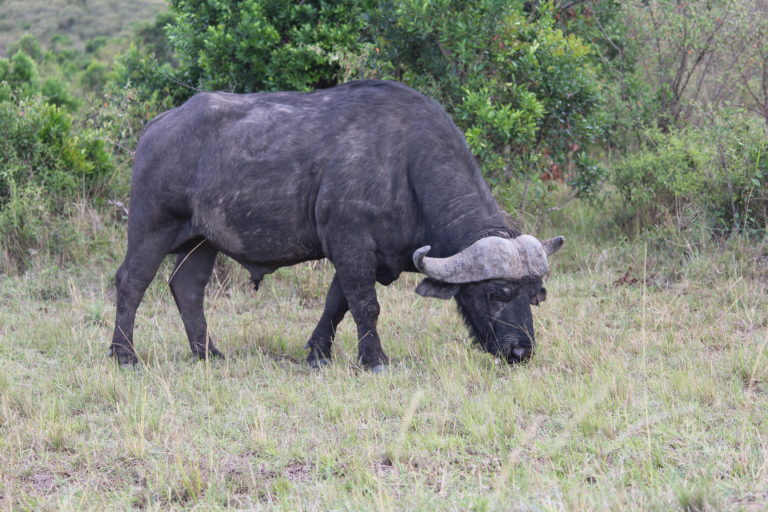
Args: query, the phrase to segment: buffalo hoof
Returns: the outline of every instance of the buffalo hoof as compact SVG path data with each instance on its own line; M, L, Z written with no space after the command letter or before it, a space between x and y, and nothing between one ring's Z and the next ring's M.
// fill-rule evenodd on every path
M322 368L331 364L331 360L327 358L319 357L308 357L307 361L310 367L314 369L318 369Z
M330 365L332 361L331 354L331 343L321 343L310 341L305 346L304 348L310 350L310 352L307 358L307 362L311 368L318 369Z
M386 366L382 364L378 364L370 368L370 372L374 374L381 374L385 372L386 368Z
M382 353L377 357L373 357L367 360L361 356L358 360L359 364L369 371L375 374L379 374L384 372L389 361L388 355Z
M134 351L130 348L118 345L112 345L109 349L107 355L115 359L116 362L123 368L132 368L138 363L138 359Z
M209 346L207 352L206 350L192 351L200 360L215 359L225 359L225 355L216 348L212 346Z

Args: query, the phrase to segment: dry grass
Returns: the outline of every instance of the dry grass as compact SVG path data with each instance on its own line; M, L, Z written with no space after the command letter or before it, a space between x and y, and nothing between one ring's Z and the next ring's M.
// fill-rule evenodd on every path
M197 509L368 510L764 510L768 500L768 340L765 249L741 246L694 252L675 264L638 244L604 244L596 248L572 237L548 280L549 300L534 312L540 349L529 364L509 367L472 347L451 303L421 298L412 293L418 276L406 276L390 288L380 288L382 339L393 363L384 375L374 376L356 368L354 328L349 318L342 322L335 365L317 373L305 366L303 345L319 315L331 271L327 264L302 265L268 277L258 293L251 292L244 274L231 265L220 266L209 290L209 323L228 359L206 363L192 359L170 294L161 279L152 286L140 310L135 342L145 364L134 372L117 369L105 356L114 314L110 267L82 268L77 274L48 270L0 280L0 509L13 510Z

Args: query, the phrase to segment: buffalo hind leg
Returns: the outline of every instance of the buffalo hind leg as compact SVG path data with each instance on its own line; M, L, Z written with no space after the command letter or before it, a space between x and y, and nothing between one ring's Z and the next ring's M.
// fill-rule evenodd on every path
M312 368L319 368L329 364L332 358L332 345L338 325L343 318L349 307L337 274L333 278L327 294L323 313L306 346L310 351L307 361Z
M155 275L163 259L173 247L176 234L176 229L169 229L162 231L158 230L144 235L140 241L132 244L130 239L128 252L116 275L116 319L114 332L108 355L114 357L121 366L137 364L138 360L133 345L133 334L136 312L145 292Z
M363 262L356 260L346 264L342 261L336 263L337 274L342 289L348 303L349 309L357 325L358 337L358 362L374 373L380 373L388 362L388 358L382 349L377 329L377 323L380 310L375 288L375 267L370 268Z
M207 324L204 313L204 306L205 288L210 278L218 251L205 241L203 241L187 252L179 254L175 267L169 280L169 286L183 321L192 352L201 359L206 359L209 355L223 357L221 353L215 346L213 340L207 335Z

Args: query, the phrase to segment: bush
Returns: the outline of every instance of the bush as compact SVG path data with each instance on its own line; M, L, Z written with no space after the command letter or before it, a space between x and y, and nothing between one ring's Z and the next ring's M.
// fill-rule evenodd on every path
M393 0L380 3L370 23L373 45L364 64L358 67L358 76L374 76L401 80L441 101L464 131L471 149L478 157L488 180L502 185L519 176L534 177L550 171L554 178L579 182L579 192L588 193L602 178L585 151L601 135L600 96L590 45L573 35L566 35L557 26L552 3L543 3L530 14L522 1L484 0L469 3L457 0Z
M18 43L19 47L10 59L0 59L0 101L11 101L13 97L24 98L40 93L50 103L65 108L71 112L77 109L79 103L70 92L66 83L59 79L50 77L41 83L38 67L33 59L25 51L33 51L34 47L30 50L29 38L24 38ZM36 42L35 38L30 39Z
M169 37L180 61L184 78L192 85L206 90L223 89L239 92L248 92L270 90L307 90L331 86L337 83L340 66L330 57L337 51L357 46L359 37L365 26L363 18L366 2L357 0L286 2L279 0L171 0L170 5L177 22L168 26Z
M39 41L32 34L25 34L17 41L8 47L8 55L12 56L20 52L24 53L35 61L37 62L41 62L44 55Z
M65 201L78 195L91 197L100 191L100 187L113 170L111 158L98 134L85 130L73 129L72 117L57 106L48 104L38 97L15 104L7 102L0 104L0 126L4 135L0 142L0 162L4 168L0 185L0 207L4 206L12 183L21 188L29 182L40 185L59 201Z
M0 70L6 69L4 79L8 82L12 89L18 90L22 95L30 95L38 90L40 80L37 66L32 58L25 53L21 52L17 52L10 60L10 64L0 65Z
M83 88L87 91L100 93L102 90L107 80L107 66L103 63L94 60L89 63L79 80Z
M29 249L40 250L41 233L50 227L46 225L48 217L64 211L68 204L78 199L86 199L103 195L114 168L110 154L96 132L74 125L70 114L40 97L33 97L14 103L0 102L0 132L4 133L0 141L0 234L3 240L3 255L20 260L26 257Z
M658 221L661 216L687 211L703 212L709 220L710 227L720 232L764 232L768 226L768 145L763 128L758 121L737 109L708 114L709 122L700 128L691 127L671 130L668 134L654 128L645 132L643 145L639 151L624 158L614 169L613 182L626 200L645 223ZM686 214L679 218L686 223Z
M79 103L70 92L66 83L59 79L55 78L49 78L45 80L40 91L42 95L46 100L49 103L63 108L70 112L77 110Z

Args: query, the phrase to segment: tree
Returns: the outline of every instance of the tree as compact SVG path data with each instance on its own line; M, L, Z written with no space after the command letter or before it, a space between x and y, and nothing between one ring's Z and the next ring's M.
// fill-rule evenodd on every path
M640 62L647 82L655 88L658 104L657 123L663 131L667 131L691 115L693 105L700 102L707 103L715 99L712 86L719 77L725 78L732 63L723 59L723 50L731 39L741 35L731 29L740 25L737 21L740 12L733 0L714 0L706 2L691 0L633 0L625 4L625 11L631 37L635 38L642 47Z
M734 60L739 79L736 83L738 88L735 92L738 102L746 109L762 118L768 132L768 0L753 0L745 4L746 14L743 18L742 31L745 35L741 40L741 44L733 49L732 54L738 57ZM733 80L727 82L733 85Z

